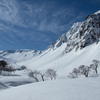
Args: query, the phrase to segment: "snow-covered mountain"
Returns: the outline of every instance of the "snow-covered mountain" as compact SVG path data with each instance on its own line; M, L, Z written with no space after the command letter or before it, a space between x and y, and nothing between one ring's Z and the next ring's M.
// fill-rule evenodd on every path
M53 47L51 48L55 49L60 46L65 42L66 42L66 50L65 48L66 53L69 52L75 48L76 52L78 50L76 49L81 49L87 46L88 45L93 44L95 42L99 43L98 42L100 38L100 11L99 11L95 13L87 16L85 20L86 21L74 23L70 30L66 33L61 36L56 42L52 43L49 47Z
M25 49L23 50L12 50L0 51L0 60L2 60L2 59L7 61L9 65L10 64L13 64L17 66L17 67L19 67L15 64L22 61L26 61L32 59L34 57L39 55L43 52L45 51L35 50L31 50Z
M93 61L91 60L96 59L100 60L99 53L100 55L100 41L99 43L100 37L100 11L97 12L86 17L85 21L81 22L74 23L70 30L64 34L56 41L51 43L46 50L42 51L30 50L16 50L0 51L0 59L4 59L5 60L10 64L14 65L15 67L19 67L23 65L25 65L30 69L35 69L39 70L44 71L49 68L53 68L53 69L57 70L58 73L60 77L63 76L65 76L66 77L69 72L74 68L77 67L82 64L88 64L88 65ZM85 60L82 59L86 58L85 59Z

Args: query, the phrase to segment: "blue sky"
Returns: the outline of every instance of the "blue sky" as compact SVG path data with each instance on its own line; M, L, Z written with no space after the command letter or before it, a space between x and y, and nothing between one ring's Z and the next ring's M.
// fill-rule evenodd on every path
M28 49L43 50L47 48L51 42L55 41L64 33L68 31L73 24L73 23L83 21L87 15L91 14L99 10L100 10L100 0L0 0L0 50L4 50L21 49Z

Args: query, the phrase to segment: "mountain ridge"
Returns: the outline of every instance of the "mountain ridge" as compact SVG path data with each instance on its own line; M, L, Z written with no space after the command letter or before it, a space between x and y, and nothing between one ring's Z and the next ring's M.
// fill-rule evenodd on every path
M56 44L50 44L53 46L49 46L54 49L55 47L55 49L60 46L65 42L66 42L66 47L65 49L66 53L71 51L71 50L75 48L76 50L80 48L81 49L87 46L88 45L93 44L91 43L98 42L100 39L100 10L94 13L95 14L88 15L85 19L85 21L81 22L74 23L68 32L65 33L60 37L59 38L55 43Z

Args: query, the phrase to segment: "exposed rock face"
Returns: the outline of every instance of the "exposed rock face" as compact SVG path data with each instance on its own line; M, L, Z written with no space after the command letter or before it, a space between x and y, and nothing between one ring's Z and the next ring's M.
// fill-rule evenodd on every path
M71 34L70 32L70 37L67 41L66 53L67 52L68 52L72 50L74 48L77 50L79 47L81 49L88 45L89 45L95 42L98 42L100 38L100 12L96 13L93 14L88 16L84 22L83 21L81 25L80 23L80 26L76 32L73 33L75 34Z
M65 49L66 53L69 52L74 49L77 51L79 49L81 49L87 46L88 45L89 45L95 42L98 43L98 42L100 38L100 11L97 12L86 17L85 21L81 22L74 23L70 30L66 33L61 36L57 41L52 43L49 47L49 48L53 49L51 48L55 49L60 46L65 42L66 42L66 47Z

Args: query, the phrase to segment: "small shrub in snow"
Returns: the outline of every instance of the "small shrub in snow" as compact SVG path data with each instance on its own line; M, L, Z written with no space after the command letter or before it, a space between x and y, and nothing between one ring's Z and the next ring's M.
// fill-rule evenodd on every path
M3 70L8 72L11 73L13 72L14 74L15 70L14 67L11 65L9 65Z
M73 78L77 78L79 75L80 71L76 68L74 68L72 72L68 75L68 77Z
M88 77L89 74L91 70L91 67L86 66L84 65L80 65L77 70L77 68L74 68L72 72L67 76L71 78L76 78L80 75L85 75L83 76Z
M69 73L68 77L71 78L76 78L75 74L72 72L70 73Z
M23 65L24 66L21 66L22 71L23 70L26 70L27 68L27 67Z

